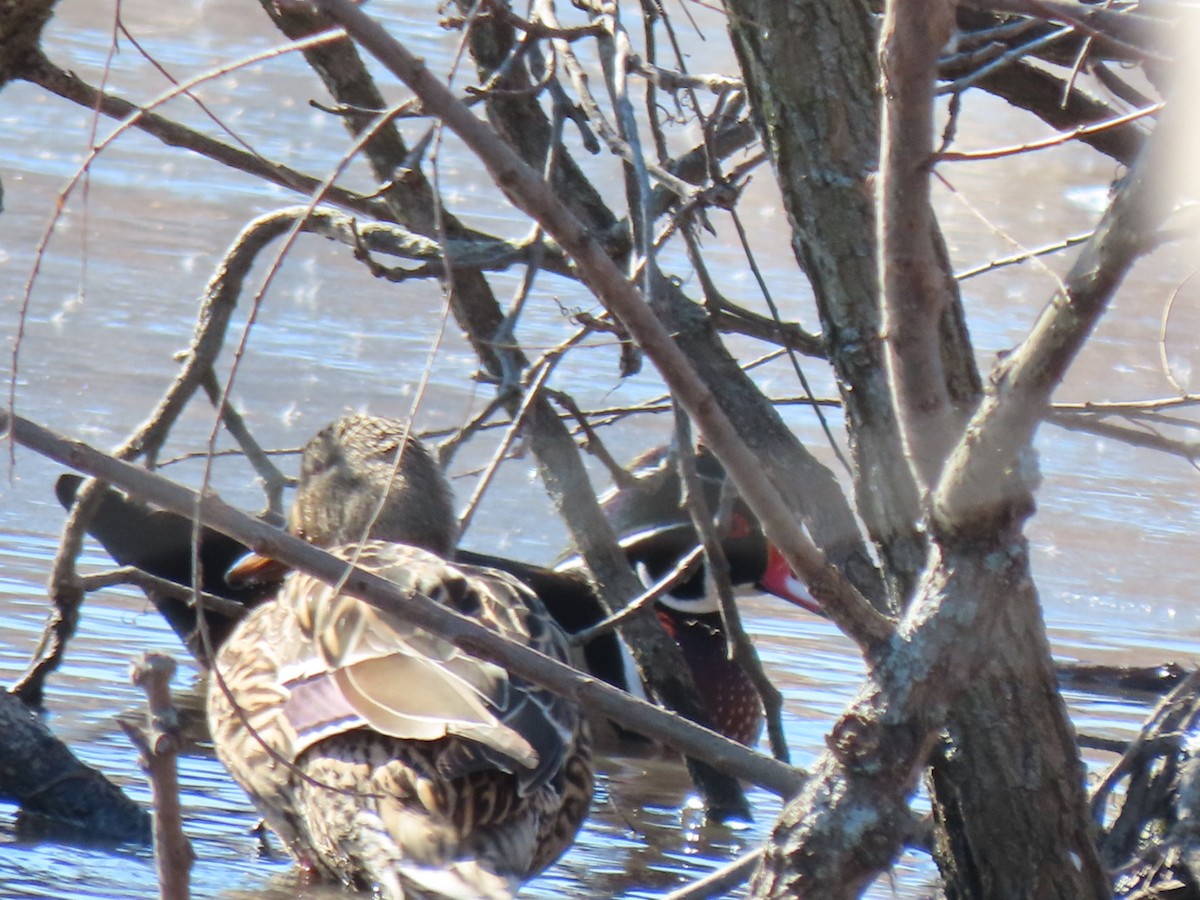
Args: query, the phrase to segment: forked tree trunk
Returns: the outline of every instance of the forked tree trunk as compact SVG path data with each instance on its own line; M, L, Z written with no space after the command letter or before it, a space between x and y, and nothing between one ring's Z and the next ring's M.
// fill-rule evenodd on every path
M873 181L880 157L875 25L866 4L815 0L729 0L730 27L759 129L772 158L793 228L795 254L812 281L843 398L855 456L857 493L861 512L887 566L888 582L906 599L925 558L916 528L918 508L885 380L876 269ZM1005 610L975 652L988 661L953 704L947 734L934 754L932 784L938 826L936 854L950 898L1026 898L1076 900L1107 895L1108 888L1088 832L1083 773L1070 723L1055 684L1041 612L1031 578L1023 578L1023 588L991 599ZM956 302L943 319L942 350L950 396L965 405L977 397L979 382L960 308ZM799 824L799 808L790 805L779 825L767 866L788 867L788 837ZM791 883L783 872L756 879L759 896L786 896ZM1010 548L1028 576L1028 558L1023 545Z

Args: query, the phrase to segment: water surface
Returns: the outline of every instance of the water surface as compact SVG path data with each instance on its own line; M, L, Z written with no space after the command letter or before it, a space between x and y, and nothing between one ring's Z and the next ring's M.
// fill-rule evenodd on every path
M70 435L111 447L143 420L176 371L171 356L189 340L198 297L222 252L251 217L299 199L130 133L105 152L91 174L87 203L78 192L60 220L29 305L17 390L17 411ZM1037 439L1045 478L1031 532L1038 580L1056 654L1064 659L1116 664L1193 663L1200 624L1190 585L1199 510L1196 472L1175 459L1047 426ZM415 414L421 428L453 428L482 406L491 390L468 381L475 360L453 327L444 328L439 296L429 283L388 286L368 277L343 249L309 236L300 241L264 304L234 394L256 434L269 447L296 447L325 422L350 409L405 415L433 346L430 385ZM528 897L653 897L761 843L779 806L773 797L755 790L756 823L744 831L706 828L688 804L689 784L671 762L606 761L593 814L577 846L528 889ZM135 591L111 590L91 597L63 668L49 681L49 724L81 755L145 803L149 792L115 716L141 710L142 698L126 679L129 658L149 648L173 652L182 664L177 686L186 695L197 673L153 611ZM1012 252L1011 240L979 225L978 213L1029 247L1092 227L1114 166L1083 148L1068 148L983 168L955 167L945 173L969 203L946 192L938 197L956 267L963 270ZM0 252L0 322L15 335L19 298L56 198L85 153L89 114L19 83L0 92L0 166L5 186L4 245ZM763 598L742 607L766 664L787 698L786 728L796 762L807 765L823 749L825 732L860 684L863 667L852 645L829 625ZM44 584L63 517L51 490L59 468L20 448L0 490L0 681L11 682L24 669L45 620ZM299 59L260 63L206 84L200 93L225 122L267 157L322 176L347 146L339 125L307 102L322 93ZM193 883L198 897L297 897L286 862L261 855L250 805L212 757L200 750L181 761L187 829L198 851ZM1158 365L1157 330L1163 300L1185 270L1180 253L1166 251L1138 270L1059 393L1062 400L1141 398L1171 393ZM0 895L92 899L156 897L153 861L144 849L112 851L21 839L10 810L0 809ZM121 4L124 22L177 77L185 78L279 43L256 4L219 0L164 5L138 0ZM566 539L524 460L505 466L466 539L469 547L547 562L563 551ZM1019 341L1053 288L1052 273L1010 268L964 285L973 336L984 366ZM785 219L762 170L742 211L782 314L815 328L815 313L787 245ZM585 408L636 403L662 392L651 374L621 381L609 341L571 356L555 376ZM51 58L95 82L107 54L111 5L64 0L46 38ZM453 145L445 150L443 178L454 212L483 227L518 236L527 228ZM596 302L575 284L543 275L519 334L530 350L552 346L574 330L563 310L596 310ZM443 70L455 37L429 25L430 9L379 1L369 8L414 49ZM975 103L960 131L984 146L1044 135L1045 129L994 100ZM1128 737L1148 711L1144 703L1074 694L1069 698L1081 729L1110 737ZM738 301L763 309L726 224L710 242L723 288ZM114 91L145 99L165 85L130 45L123 45L109 80ZM670 423L662 416L626 421L605 436L621 460L667 438ZM928 896L929 865L918 857L905 857L893 882L875 886L872 897ZM166 457L204 446L212 413L197 400L174 433ZM257 509L253 479L241 462L220 460L213 478L224 496ZM730 59L714 14L698 11L709 40L696 52L715 70ZM789 407L788 422L830 464L834 461L812 416ZM774 394L797 393L789 368L773 364L758 376ZM1169 347L1183 373L1195 360L1184 318ZM458 475L473 471L491 451L477 441L454 462ZM211 130L193 106L176 100L166 112ZM189 461L168 467L171 476L195 485L202 468ZM809 363L818 394L831 392L827 373ZM105 567L104 554L89 546L82 569ZM763 349L745 339L733 343L747 361ZM515 274L495 279L501 297L512 293ZM462 476L455 483L462 503L475 483ZM365 169L358 167L349 182L369 190ZM678 253L668 259L691 278Z

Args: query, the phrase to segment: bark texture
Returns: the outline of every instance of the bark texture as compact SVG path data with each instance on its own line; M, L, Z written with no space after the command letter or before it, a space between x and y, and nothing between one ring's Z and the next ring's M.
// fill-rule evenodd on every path
M15 78L21 78L24 73L41 56L40 41L42 31L53 14L57 0L0 0L0 86Z
M730 24L757 121L772 158L794 228L796 256L813 282L830 356L840 381L853 445L859 508L877 543L896 597L908 597L925 562L917 491L906 469L883 358L872 193L880 145L874 22L865 3L732 0ZM934 800L939 822L938 859L951 897L1073 898L1103 896L1106 890L1087 831L1083 774L1070 725L1054 682L1040 610L1030 579L1014 592L1012 571L974 583L992 603L1006 608L990 628L963 635L972 650L954 658L988 660L946 712L949 739L934 754ZM941 360L947 391L955 404L967 409L977 401L980 385L960 305L954 302L940 320ZM798 864L807 813L802 801L788 805L755 888L758 896L789 896L788 872ZM1002 509L989 509L988 525L1022 520L1029 510L1026 479L1018 478ZM1018 530L1007 550L1027 577L1028 560ZM940 260L939 279L950 278L941 235L929 236ZM946 547L942 565L960 552ZM960 683L969 672L948 673Z
M924 541L918 530L919 508L914 482L904 469L903 448L892 409L885 369L878 300L873 194L879 147L873 19L866 4L735 0L729 4L731 32L757 126L773 163L793 233L793 249L815 292L827 354L838 378L854 465L857 507L882 557L894 612L910 597L925 558Z
M0 733L3 737L0 758L0 796L20 805L24 825L99 841L148 843L150 839L150 816L96 770L79 761L15 695L0 691Z

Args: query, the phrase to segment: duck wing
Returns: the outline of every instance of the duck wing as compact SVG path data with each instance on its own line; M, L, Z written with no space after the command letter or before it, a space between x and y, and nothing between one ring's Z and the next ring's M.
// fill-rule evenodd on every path
M298 639L279 649L279 680L288 693L283 712L295 733L294 755L329 736L362 727L400 739L430 741L451 736L468 738L440 757L437 766L449 777L494 767L517 775L523 791L543 783L560 767L573 734L577 712L558 696L510 675L500 666L472 657L445 640L337 591L310 576L297 573L289 578L278 601L297 619ZM349 546L331 551L394 582L405 594L424 596L471 617L504 636L566 662L568 650L565 636L551 621L536 596L516 580L497 571L452 565L417 547L369 541L357 551Z

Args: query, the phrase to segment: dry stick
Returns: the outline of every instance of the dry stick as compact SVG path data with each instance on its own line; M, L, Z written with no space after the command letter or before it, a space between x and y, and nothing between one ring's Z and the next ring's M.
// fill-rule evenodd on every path
M425 66L349 0L316 0L315 6L336 21L419 96L426 110L440 117L484 163L496 183L513 203L540 222L572 258L587 285L627 328L691 416L764 527L765 533L805 582L833 621L872 656L893 634L893 622L873 608L842 574L828 565L823 553L804 535L784 501L711 393L655 314L585 226L561 202L550 187L434 76Z
M1054 411L1103 414L1135 414L1144 413L1149 414L1166 409L1172 409L1200 404L1200 394L1192 393L1181 396L1176 396L1146 400L1124 401L1086 401L1079 403L1055 403L1053 407Z
M497 445L492 456L479 479L464 511L459 519L458 532L460 540L469 527L475 513L493 479L495 474L521 430L525 418L533 402L537 397L545 381L561 357L545 358L534 372L521 404L506 430L502 439Z
M1074 247L1087 241L1093 235L1091 231L1064 238L1040 247L1024 250L1012 255L990 261L955 274L955 279L961 282L977 276L989 273L1001 268L1017 264Z
M637 159L638 154L606 119L589 87L589 76L568 42L560 39L554 41L555 53L564 61L564 68L580 100L580 104L587 116L588 121L609 147L610 152L631 166L644 165L647 173L682 200L687 201L695 191L694 186L659 166ZM535 4L539 19L555 28L561 27L550 3L540 0ZM355 33L354 37L420 96L420 92L395 68L377 54L375 49L362 39L361 34ZM336 0L331 5L317 1L316 5L337 22L342 22L341 3ZM364 15L362 21L371 21L374 27L406 55L407 51L383 32L379 26ZM445 111L440 108L430 108L427 104L426 109L436 115ZM486 164L487 160L477 148L473 148ZM447 119L447 124L457 132L456 126Z
M939 155L939 160L954 162L991 160L1059 146L1084 137L1115 129L1161 112L1164 106L1163 102L1157 102L1148 107L1092 124L1074 128L1037 141L1030 141L1022 144L982 151L964 152L946 152Z
M194 589L170 580L158 577L133 566L126 566L78 577L78 586L87 593L118 585L133 585L148 593L154 593L194 604L196 597ZM227 598L205 592L200 592L200 599L206 611L214 612L224 618L236 620L245 616L249 610L244 604Z
M27 81L90 110L97 110L113 119L132 120L136 128L159 139L166 145L184 148L229 167L263 179L278 186L304 194L312 193L319 185L320 180L278 163L271 162L252 152L231 146L160 115L142 110L138 105L121 98L106 94L69 72L62 70L45 58L40 58L22 75ZM382 203L336 187L325 195L326 201L359 214L386 218L386 208Z
M655 601L691 575L704 554L704 547L698 546L693 548L665 575L623 607L595 624L571 635L570 641L573 646L584 647L597 637L613 630L624 621L649 604Z
M367 571L347 567L345 561L234 509L211 493L204 496L138 467L114 458L82 442L69 440L27 419L0 411L0 437L9 429L16 442L61 463L101 479L170 512L190 516L198 514L204 524L243 543L255 551L333 584L345 579L346 592L383 611L440 636L474 656L497 663L512 672L555 691L618 722L781 796L791 796L801 787L805 772L754 752L718 734L610 686L521 645L509 641L471 620L425 598L409 599L395 585Z
M967 0L965 5L989 12L1022 15L1036 19L1057 21L1075 27L1084 33L1110 43L1142 60L1155 60L1169 64L1171 60L1154 49L1162 46L1168 27L1167 20L1108 8L1107 5L1094 5L1066 0Z
M501 402L510 391L519 388L521 354L517 347L515 328L541 265L544 245L541 227L536 224L527 242L533 251L517 288L513 303L492 339L502 376L497 389L497 401ZM521 430L533 402L537 398L549 376L563 357L569 344L539 359L531 373L531 379L521 403L509 426L477 484L459 521L459 541L465 533L495 474ZM553 175L562 129L562 116L555 115L552 126L552 134L544 167L544 177L550 180Z
M189 874L196 857L182 827L182 812L179 794L177 755L181 741L181 726L170 693L169 682L176 670L176 662L167 654L148 652L131 665L131 681L145 690L149 707L145 727L140 727L123 720L117 720L130 740L139 749L142 764L150 779L154 811L154 843L161 900L189 900Z
M202 377L202 386L210 402L215 405L220 404L220 415L226 429L238 444L244 456L256 473L267 497L268 507L271 513L282 519L282 494L288 480L275 465L250 432L241 415L228 401L221 403L223 391L212 367Z
M499 427L508 428L508 422L488 422L505 404L505 397L493 396L479 413L475 415L465 424L443 433L447 438L437 445L436 454L439 466L444 470L448 468L454 457L463 444L476 433ZM443 436L436 433L426 433L421 436L426 439Z
M571 395L561 390L552 390L547 392L549 397L563 409L569 419L575 422L579 430L584 436L583 449L601 463L618 489L633 488L636 479L616 461L599 435Z
M26 671L9 690L28 706L37 707L42 703L45 679L60 665L68 643L76 629L84 593L78 582L76 562L81 551L88 521L99 507L104 486L93 482L84 485L77 494L64 526L61 538L53 560L47 586L52 604L51 611Z
M1130 773L1148 745L1161 737L1163 729L1161 720L1180 700L1194 694L1200 686L1200 671L1193 671L1165 697L1158 704L1134 740L1128 743L1120 759L1112 765L1092 791L1091 810L1094 822L1098 828L1103 828L1107 801L1121 779ZM1171 730L1175 730L1173 722Z
M938 95L959 94L996 71L1029 55L1033 55L1036 51L1074 33L1073 27L1064 27L1058 30L1018 45L999 55L974 69L963 77L947 83L936 89Z
M827 418L816 401L815 395L794 350L785 344L784 349L794 372L805 394L812 402L812 409L825 436L827 444L841 464L846 473L853 478L853 468L842 451ZM754 255L750 240L737 209L733 207L729 211L730 218L735 227L743 253L760 292L768 306L773 324L781 330L785 327L777 305ZM697 251L694 255L697 260L700 256Z
M894 39L881 41L881 71L884 84L882 109L880 179L877 230L878 270L881 276L883 333L893 399L909 469L923 495L935 484L942 465L962 430L948 387L949 380L942 361L940 320L954 303L953 284L942 278L934 215L930 199L930 159L934 153L932 123L937 56L927 52L931 41L942 47L953 31L954 5L942 1L930 4L927 16L915 18L916 9L892 12L884 24L895 31Z
M706 900L711 897L724 896L749 879L762 854L762 850L755 850L744 854L726 865L680 889L662 896L661 900Z
M1077 413L1061 413L1053 410L1047 419L1049 423L1069 431L1081 432L1116 440L1131 446L1150 449L1180 457L1195 464L1200 458L1200 442L1171 439L1158 433L1096 420L1094 416ZM1185 427L1198 428L1200 424L1193 422L1182 423Z

